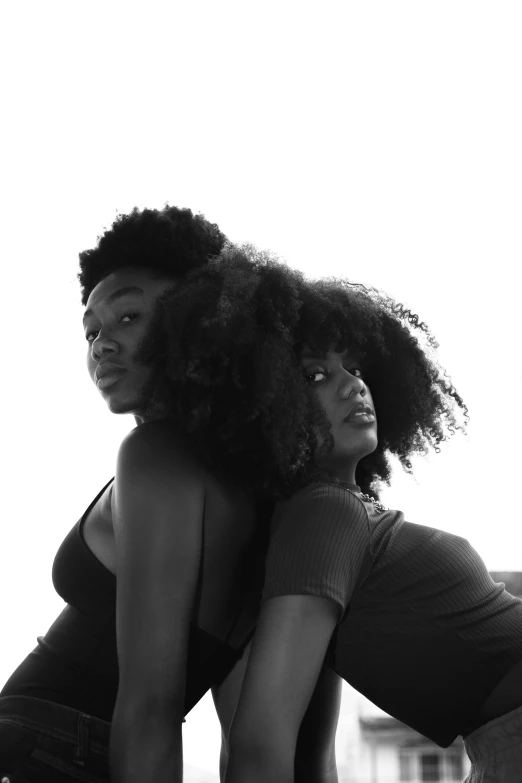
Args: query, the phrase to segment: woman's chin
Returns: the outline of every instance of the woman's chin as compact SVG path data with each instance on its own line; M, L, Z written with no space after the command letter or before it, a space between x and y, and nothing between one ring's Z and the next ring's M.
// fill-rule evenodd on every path
M130 414L137 415L143 408L143 402L138 399L130 399L114 394L116 395L109 395L104 399L110 412L114 414Z
M334 452L341 458L359 461L376 450L378 443L377 435L375 431L367 431L360 434L357 443L340 444L334 448Z
M345 446L336 445L330 453L321 457L317 462L319 467L323 467L337 474L340 470L344 475L348 467L353 467L353 470L362 459L375 451L378 445L378 440L376 436L371 437L369 432L369 436L365 439L364 443L358 443L356 448L353 443Z

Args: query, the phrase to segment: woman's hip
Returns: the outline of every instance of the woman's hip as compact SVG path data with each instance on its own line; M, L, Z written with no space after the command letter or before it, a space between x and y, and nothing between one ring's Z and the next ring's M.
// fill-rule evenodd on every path
M522 779L522 706L487 723L464 737L464 743L472 765L465 783L519 783Z
M108 751L110 724L97 718L62 705L40 699L23 696L0 697L0 782L5 783L67 783L71 781L83 781L87 783L106 783L109 779Z

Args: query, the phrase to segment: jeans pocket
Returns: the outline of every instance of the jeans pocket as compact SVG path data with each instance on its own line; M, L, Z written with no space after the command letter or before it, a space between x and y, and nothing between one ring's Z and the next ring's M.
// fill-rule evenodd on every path
M86 769L76 765L57 756L39 749L34 749L28 758L28 768L23 770L23 773L29 776L28 780L38 783L68 783L74 781L81 781L84 783L108 783L109 779L108 775L96 774L88 770L89 762L86 762Z

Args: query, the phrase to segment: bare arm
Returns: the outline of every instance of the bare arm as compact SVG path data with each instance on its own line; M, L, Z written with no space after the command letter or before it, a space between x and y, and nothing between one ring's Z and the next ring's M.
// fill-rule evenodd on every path
M242 657L237 663L221 684L212 687L212 696L221 727L221 747L219 768L220 772L220 780L224 782L229 753L229 738L230 730L239 699L249 657L251 646L251 641L245 649Z
M181 726L184 712L187 648L200 562L204 490L204 486L190 458L174 447L166 429L155 423L141 425L124 440L119 454L113 497L113 518L116 544L117 572L116 628L120 679L110 738L111 779L117 783L141 783L145 780L157 783L182 783L182 739Z
M295 761L295 783L338 783L335 752L335 739L341 700L341 677L324 665L301 725L298 736ZM220 686L214 686L212 691L217 714L221 724L222 741L220 759L220 780L224 782L229 754L229 737L231 725L238 703L251 647L251 642L247 647L241 659Z
M341 703L342 679L330 668L323 666L315 689L299 730L294 767L295 773L295 783L338 783L338 778L335 751L335 741Z
M293 783L299 732L319 679L326 651L339 616L339 608L333 600L309 595L287 595L267 599L262 606L239 702L230 733L230 754L225 783Z

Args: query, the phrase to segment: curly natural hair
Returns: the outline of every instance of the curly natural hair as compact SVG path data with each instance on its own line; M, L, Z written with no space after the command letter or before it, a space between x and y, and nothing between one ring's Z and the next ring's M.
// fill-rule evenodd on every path
M374 288L335 279L324 279L310 282L302 288L300 294L302 305L295 343L297 352L301 352L305 345L319 355L323 355L334 346L337 351L349 350L351 355L358 356L364 371L364 379L371 392L378 422L378 445L375 451L361 459L356 468L356 480L363 490L378 496L381 482L389 484L391 472L387 454L395 454L407 472L412 473L410 457L416 454L426 454L430 447L440 452L439 444L459 430L465 430L469 419L467 407L436 359L437 343L426 324L402 304ZM323 415L321 430L327 448L334 447L331 430Z
M227 472L249 490L259 495L286 496L314 480L333 480L314 464L319 434L327 449L333 446L330 424L303 372L300 359L304 345L325 353L331 346L359 354L365 368L365 377L373 396L379 428L378 449L360 461L355 477L362 490L378 496L380 482L389 483L390 471L387 453L395 454L409 472L411 454L437 448L444 439L466 425L467 408L432 355L437 344L424 323L402 305L374 289L339 280L307 281L302 274L250 246L237 247L228 243L219 257L189 275L182 288L174 287L161 298L153 324L140 352L140 359L156 369L156 388L149 414L172 417L214 469Z
M219 254L227 239L216 224L209 223L202 214L194 215L190 209L166 205L162 210L134 208L129 214L120 214L110 227L98 238L96 247L80 253L80 272L78 276L81 288L82 304L85 305L92 290L101 280L111 273L124 267L140 267L162 276L177 278L185 276L188 272L206 264L209 258Z

